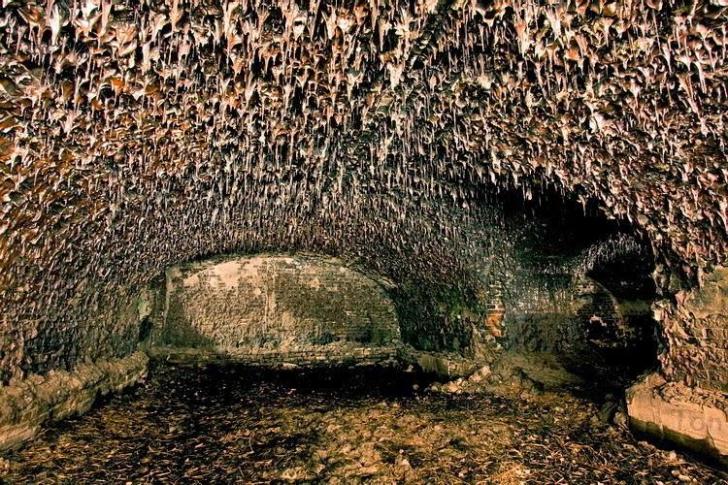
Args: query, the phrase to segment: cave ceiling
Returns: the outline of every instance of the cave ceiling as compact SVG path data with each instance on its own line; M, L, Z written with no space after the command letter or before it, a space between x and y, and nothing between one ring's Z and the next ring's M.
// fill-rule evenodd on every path
M627 219L652 240L658 254L679 266L695 268L723 262L726 252L728 36L726 0L676 2L655 0L604 2L411 1L0 0L0 300L34 312L26 300L69 299L95 285L141 284L173 262L225 251L286 248L376 254L383 261L405 265L409 254L436 251L434 242L451 240L482 190L516 187L528 196L544 184L585 200L597 200L607 216Z

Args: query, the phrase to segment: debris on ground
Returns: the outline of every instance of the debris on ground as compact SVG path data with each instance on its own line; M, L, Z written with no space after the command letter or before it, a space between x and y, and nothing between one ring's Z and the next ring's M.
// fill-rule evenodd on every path
M1 464L6 483L268 483L272 482L381 483L489 483L515 484L572 483L685 483L708 484L728 483L728 476L693 457L638 441L626 430L604 423L598 406L588 400L547 391L531 401L487 393L446 393L425 391L428 384L422 375L386 369L268 371L213 366L197 369L157 365L144 385L115 397L89 413L47 430L44 436L25 449L8 454ZM462 383L486 379L492 370L483 368Z

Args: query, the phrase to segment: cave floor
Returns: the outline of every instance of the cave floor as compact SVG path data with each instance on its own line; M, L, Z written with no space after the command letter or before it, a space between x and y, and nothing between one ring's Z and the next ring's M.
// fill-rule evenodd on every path
M548 393L527 401L480 393L457 395L427 392L421 376L384 370L291 371L275 374L240 368L179 368L157 364L146 383L110 399L87 414L48 429L42 437L24 449L5 456L0 465L7 483L222 483L318 482L335 483L598 483L728 483L726 474L679 452L661 450L599 420L597 405L571 395Z

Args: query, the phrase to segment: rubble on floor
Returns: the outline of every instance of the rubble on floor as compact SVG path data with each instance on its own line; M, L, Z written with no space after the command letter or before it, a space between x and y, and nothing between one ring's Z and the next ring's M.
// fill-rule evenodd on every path
M588 384L580 377L566 370L553 354L547 353L517 353L505 352L495 361L490 364L483 365L466 376L462 376L444 383L433 383L429 389L435 392L460 394L465 393L489 393L512 398L532 399L536 396L542 395L545 390L563 392L587 392Z
M728 476L684 454L662 450L633 438L627 431L604 423L599 417L599 407L587 400L545 390L539 400L525 400L487 393L446 394L426 391L429 383L423 375L386 369L266 371L259 369L211 366L199 369L155 365L147 382L83 416L51 428L28 448L6 455L1 470L7 483L111 482L156 483L186 482L199 483L323 482L332 483L558 483L726 483ZM484 368L471 379L486 378L488 371Z

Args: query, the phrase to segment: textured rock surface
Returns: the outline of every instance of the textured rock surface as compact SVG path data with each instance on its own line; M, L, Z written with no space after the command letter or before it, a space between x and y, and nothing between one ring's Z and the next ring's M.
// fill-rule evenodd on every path
M657 305L656 311L658 320L662 322L668 351L661 358L665 372L670 376L691 385L728 392L728 269L719 267L705 275L702 287L690 290L680 290L675 296L677 306Z
M576 274L562 274L555 277L558 283L548 290L531 288L524 299L505 306L504 327L505 337L503 345L510 350L532 352L548 352L557 355L562 363L578 373L616 381L621 378L632 379L645 369L656 365L657 343L654 336L655 328L649 300L618 298L605 287L591 278Z
M339 366L355 367L360 366L394 367L399 369L404 362L400 348L393 346L364 347L351 345L334 344L299 350L276 351L226 352L214 349L209 349L174 347L152 347L146 351L151 359L192 367L198 367L210 364L225 366L230 365L242 365L253 368L276 369L322 369Z
M664 378L656 374L651 374L627 391L627 405L631 423L638 430L715 457L725 466L728 466L728 395L717 391L709 391L693 388L674 382L666 382Z
M0 0L0 381L72 366L87 359L128 355L144 337L138 294L168 266L213 254L299 249L349 256L401 283L400 299L428 310L404 312L423 327L409 326L407 338L425 349L460 349L479 345L471 319L497 335L498 312L481 317L493 300L473 289L467 263L482 255L482 207L496 204L490 196L511 188L536 199L547 185L587 205L591 201L607 216L627 219L649 240L658 266L658 288L666 299L657 309L667 347L661 358L666 376L722 390L728 382L724 320L681 308L685 294L715 265L727 265L728 225L726 0L615 2L572 0L567 2L446 0L389 1L155 0Z
M167 271L165 320L161 332L161 343L166 345L206 347L229 353L247 353L259 351L292 352L325 347L334 344L355 346L395 346L401 342L398 321L394 306L379 283L345 266L337 259L299 256L284 256L227 257L175 267Z
M656 255L677 271L695 276L695 269L726 260L726 101L725 8L722 2L569 2L547 6L538 2L300 2L184 0L84 1L3 0L0 15L0 299L8 335L3 351L10 374L18 364L31 371L70 365L81 356L111 350L94 332L125 336L125 323L102 323L86 309L94 306L115 314L127 298L169 265L208 254L244 250L299 248L352 254L418 281L454 277L473 239L463 235L459 218L470 218L489 187L519 187L530 198L544 181L584 200L593 198L608 215L626 217L651 239ZM124 338L117 344L129 352L132 340ZM74 332L73 341L89 344L59 343Z
M18 447L35 436L43 425L85 412L91 407L98 397L124 388L146 377L148 358L143 352L137 352L127 357L90 364L81 364L70 372L62 371L54 371L45 376L33 375L10 386L0 388L0 450Z
M48 301L48 313L43 316L13 313L11 302L0 297L0 307L5 306L9 309L0 318L0 383L6 384L36 373L44 373L54 369L70 370L76 365L87 360L93 360L124 357L135 351L140 341L144 339L143 322L149 317L153 307L153 292L147 290L135 291L125 288L112 297L106 296L91 304L75 299L63 302L64 310L59 310L52 301ZM40 301L44 301L41 296L37 295Z

